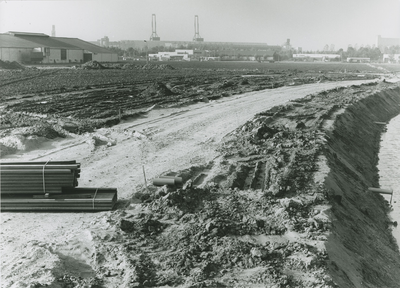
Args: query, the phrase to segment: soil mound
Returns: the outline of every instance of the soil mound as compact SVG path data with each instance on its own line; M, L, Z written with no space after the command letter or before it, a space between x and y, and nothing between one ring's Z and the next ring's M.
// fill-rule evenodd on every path
M85 69L106 69L108 68L102 65L102 64L97 61L89 61L82 65L82 68Z
M24 70L25 68L25 66L24 66L19 63L15 61L10 62L8 61L4 61L0 60L0 69L19 70Z

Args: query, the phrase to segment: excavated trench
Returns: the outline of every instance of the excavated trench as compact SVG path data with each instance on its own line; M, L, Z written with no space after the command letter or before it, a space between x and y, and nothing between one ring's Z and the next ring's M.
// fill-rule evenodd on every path
M368 187L379 187L379 180L377 167L380 136L385 127L377 122L387 122L396 115L400 113L400 90L397 86L373 94L350 106L336 117L333 127L327 131L328 140L324 154L326 158L326 163L330 170L325 181L325 186L331 205L332 231L326 243L327 252L329 256L329 267L332 278L340 287L398 287L400 280L400 256L399 249L394 238L391 233L391 223L388 217L389 208L387 203L381 195L367 192Z

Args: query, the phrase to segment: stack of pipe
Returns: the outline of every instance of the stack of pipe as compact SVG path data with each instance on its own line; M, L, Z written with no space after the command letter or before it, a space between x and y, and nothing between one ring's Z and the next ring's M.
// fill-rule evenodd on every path
M22 194L55 193L61 193L62 187L76 187L78 184L77 178L80 178L80 164L75 161L49 162L18 162L0 163L0 183L1 194Z
M61 194L39 195L18 195L14 197L2 197L1 202L1 210L4 211L44 211L42 210L51 211L100 211L111 210L117 201L117 188L63 188Z
M117 189L113 188L75 188L78 184L77 180L80 176L80 164L75 161L49 161L45 162L14 162L0 163L0 175L1 211L13 211L18 210L22 211L37 210L58 210L62 211L67 210L79 211L88 210L96 211L112 209L117 200Z

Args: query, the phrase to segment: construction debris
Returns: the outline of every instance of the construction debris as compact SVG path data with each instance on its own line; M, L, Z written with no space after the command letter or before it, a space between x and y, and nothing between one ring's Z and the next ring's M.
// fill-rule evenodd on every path
M85 69L107 69L107 67L102 65L102 64L97 61L89 61L82 65L82 68Z
M163 185L171 186L175 186L182 185L183 181L184 180L180 177L170 176L161 176L158 178L153 179L153 185L156 186L165 186Z

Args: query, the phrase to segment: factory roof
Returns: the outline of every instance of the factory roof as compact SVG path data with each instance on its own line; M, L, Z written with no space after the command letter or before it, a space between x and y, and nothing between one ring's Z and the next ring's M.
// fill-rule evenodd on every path
M0 34L0 48L33 48L44 47L65 49L76 50L86 50L93 53L114 53L107 49L82 40L77 38L55 37L51 37L45 34L40 33L36 33L16 32L11 31L7 33Z
M49 35L42 33L23 32L11 31L9 31L8 34L14 36L36 36L45 37L49 37Z
M35 46L43 47L58 48L73 49L77 49L78 47L57 40L53 37L49 37L25 35L20 35L22 36L16 36L16 38L24 39L25 40L38 44L40 44Z
M82 40L77 38L56 37L55 37L58 41L77 47L81 48L81 49L89 51L93 53L114 53L109 50L103 47L98 46L88 42Z
M7 34L0 34L0 48L35 48L39 46L37 44L27 40Z

